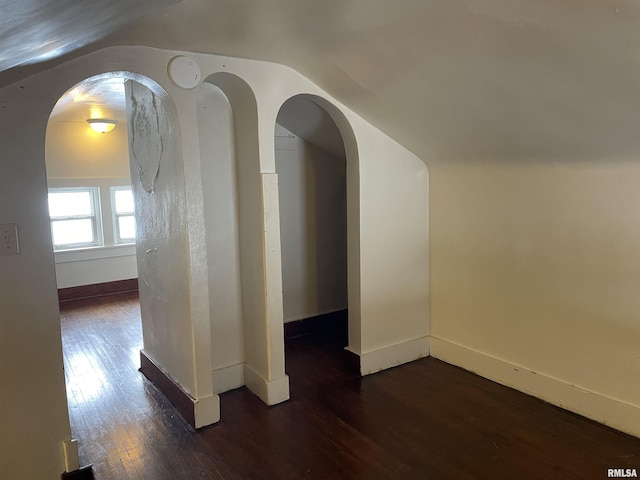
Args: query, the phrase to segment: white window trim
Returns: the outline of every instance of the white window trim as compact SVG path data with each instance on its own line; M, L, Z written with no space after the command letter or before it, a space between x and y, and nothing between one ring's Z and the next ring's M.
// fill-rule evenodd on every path
M117 211L115 197L117 191L127 190L132 191L132 186L110 186L110 196L112 215L112 220L115 245L132 245L136 243L136 238L122 238L120 235L119 218L124 217L133 217L135 220L135 211L131 213L118 213Z
M55 217L50 216L50 226L52 238L53 248L55 252L66 251L70 250L103 246L104 243L103 238L99 187L54 187L48 188L48 193L81 192L88 192L92 198L91 206L92 214L88 215L57 216ZM94 238L94 242L83 242L75 244L67 244L58 246L53 243L53 222L77 219L88 219L92 220L92 225Z

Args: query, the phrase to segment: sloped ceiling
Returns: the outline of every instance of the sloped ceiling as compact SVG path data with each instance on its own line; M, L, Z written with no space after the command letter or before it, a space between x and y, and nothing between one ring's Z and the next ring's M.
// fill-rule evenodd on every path
M88 2L65 0L30 0L49 12L28 17L30 25L46 24L49 45L59 45L49 53L67 58L109 44L136 44L273 61L292 66L429 163L448 161L604 161L612 157L633 159L640 154L640 2L616 0L242 0L186 0L159 8L160 1L104 0L71 17L52 15L47 6L65 10ZM20 48L20 32L15 28L0 34L0 51L9 52L14 64L46 58L41 48ZM0 84L10 82L53 63L17 67L0 74ZM3 2L2 21L5 26L27 18L16 14L15 7L25 2ZM122 10L122 3L135 6L130 15ZM96 23L96 9L109 20Z
M0 0L0 71L6 70L17 65L35 63L64 55L105 36L121 25L155 11L159 8L178 2L178 0L100 0L100 2L91 2L75 0Z

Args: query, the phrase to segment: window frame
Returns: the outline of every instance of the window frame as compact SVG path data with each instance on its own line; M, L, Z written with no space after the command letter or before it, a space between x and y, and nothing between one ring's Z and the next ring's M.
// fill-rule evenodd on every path
M110 195L112 215L112 220L114 240L114 245L132 245L136 244L136 235L132 239L129 237L125 238L121 237L119 219L123 217L132 217L136 222L135 211L135 199L134 202L134 208L133 212L119 213L117 209L115 197L117 191L131 191L133 197L133 190L132 186L122 185L124 186L110 186Z
M80 187L48 187L48 195L52 193L79 192L87 192L90 196L90 202L91 214L85 215L52 216L49 213L50 226L52 243L54 252L104 246L102 227L100 196L100 189L96 186L84 186ZM80 242L71 244L55 245L53 227L55 222L62 222L70 220L82 220L84 219L90 219L92 224L92 231L94 240L91 242ZM47 196L47 207L49 207L48 198Z

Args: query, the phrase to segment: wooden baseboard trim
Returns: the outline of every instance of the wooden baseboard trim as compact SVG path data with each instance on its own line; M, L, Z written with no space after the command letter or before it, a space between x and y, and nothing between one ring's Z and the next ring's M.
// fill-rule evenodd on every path
M320 315L304 319L288 322L284 324L284 340L322 331L330 331L339 335L344 336L346 346L348 339L348 309L338 311Z
M194 399L188 394L163 371L142 349L140 355L141 365L140 370L166 397L178 411L187 422L196 428Z
M63 480L93 480L95 479L92 467L92 465L88 465L80 468L71 472L66 472L62 473L61 478Z
M80 286L58 289L59 302L63 302L82 299L132 292L138 291L138 278L130 279Z

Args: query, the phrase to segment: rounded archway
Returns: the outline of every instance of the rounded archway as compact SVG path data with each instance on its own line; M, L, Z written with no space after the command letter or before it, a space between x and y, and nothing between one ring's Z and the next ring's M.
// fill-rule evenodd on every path
M224 281L224 286L211 294L212 306L211 313L214 371L214 389L219 393L244 384L270 406L289 399L288 377L284 373L284 355L281 332L282 324L271 312L268 284L273 272L269 265L270 257L267 252L264 222L265 216L265 190L270 187L269 180L261 170L257 102L251 86L239 76L226 72L217 72L207 77L198 91L198 124L200 136L200 150L203 181L209 186L205 188L205 223L210 260L216 264L210 278L212 287Z
M181 414L196 427L217 421L219 413L215 408L196 412L195 403L217 405L217 396L212 394L209 377L198 372L210 373L209 352L195 354L200 345L194 345L193 338L205 334L193 320L192 298L201 294L201 285L192 286L191 275L192 247L190 238L182 143L177 110L171 97L153 79L128 72L112 72L87 78L66 91L53 109L48 125L45 154L50 186L66 189L94 190L96 198L90 209L91 249L71 252L78 242L67 242L70 248L55 255L73 254L73 267L83 273L90 272L93 277L76 279L76 284L102 284L138 278L143 343L140 352L140 369L176 406ZM111 132L99 133L92 130L87 119L117 122ZM120 194L128 188L130 199L122 209L118 206ZM68 162L64 165L56 164L60 157ZM193 358L205 359L194 364Z
M298 331L306 323L329 329L341 346L358 351L360 342L359 283L359 215L358 192L359 188L357 143L351 125L339 109L325 99L314 95L303 94L292 97L282 104L277 116L275 130L275 161L278 178L282 264L283 307L285 330Z

